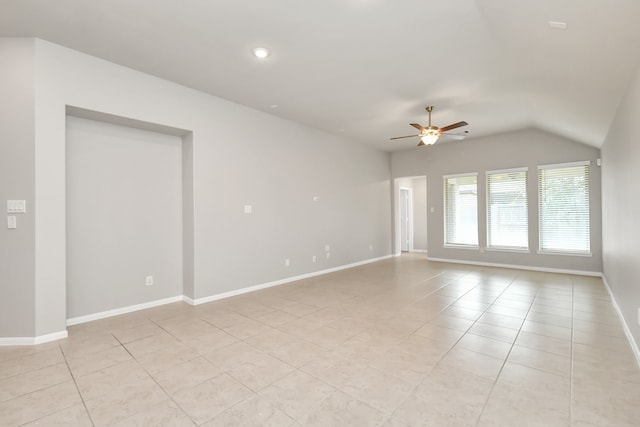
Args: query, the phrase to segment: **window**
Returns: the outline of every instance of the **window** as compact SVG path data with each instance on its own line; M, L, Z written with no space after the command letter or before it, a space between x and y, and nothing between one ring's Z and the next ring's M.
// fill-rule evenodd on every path
M477 247L478 243L477 200L477 174L468 174L464 175L458 175L444 176L444 197L445 245L465 245Z
M561 252L590 254L589 181L589 161L569 164L539 166L539 212L540 252Z
M527 168L487 172L487 248L500 248L522 250L528 249L528 213L527 190Z

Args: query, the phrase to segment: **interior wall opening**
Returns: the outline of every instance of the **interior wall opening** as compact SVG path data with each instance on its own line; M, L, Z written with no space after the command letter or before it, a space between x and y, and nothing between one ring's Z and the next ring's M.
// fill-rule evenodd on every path
M421 252L426 253L428 248L427 244L428 240L427 227L427 183L426 176L413 176L409 177L396 178L394 181L394 212L395 222L394 227L395 231L394 248L394 254L399 255L403 252Z
M99 318L105 313L193 294L193 231L193 194L191 182L192 170L192 139L190 133L126 119L114 120L114 116L97 113L79 114L75 108L70 115L68 108L66 124L66 302L67 324L73 324L92 316Z

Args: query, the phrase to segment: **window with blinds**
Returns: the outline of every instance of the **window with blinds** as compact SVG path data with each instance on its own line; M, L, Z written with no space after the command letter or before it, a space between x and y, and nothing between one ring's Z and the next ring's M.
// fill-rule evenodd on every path
M501 249L499 248L524 250L528 249L528 212L527 189L527 168L515 169L487 172L487 248Z
M540 252L560 252L590 254L589 180L589 161L568 164L539 166L538 177L539 183L539 214Z
M465 245L478 247L477 183L477 174L466 174L464 175L458 175L444 176L444 208L445 244L454 245Z

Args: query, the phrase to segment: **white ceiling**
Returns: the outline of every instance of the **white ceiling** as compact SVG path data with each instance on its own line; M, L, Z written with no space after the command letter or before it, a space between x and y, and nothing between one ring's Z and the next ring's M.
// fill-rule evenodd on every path
M533 126L598 147L602 144L618 105L640 58L640 0L181 0L0 0L0 36L35 36L273 114L390 151L415 147L418 138L389 142L390 137L414 133L408 122L426 123L425 105L434 105L433 121L438 127L466 119L470 138ZM251 50L259 45L269 48L273 54L263 62L252 56ZM567 31L549 28L549 20L567 22ZM256 133L250 123L238 132Z

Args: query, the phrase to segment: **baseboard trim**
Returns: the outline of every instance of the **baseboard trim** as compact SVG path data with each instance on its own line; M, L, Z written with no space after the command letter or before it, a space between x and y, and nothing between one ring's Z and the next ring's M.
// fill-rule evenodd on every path
M66 330L54 333L33 337L14 337L0 338L0 347L5 346L19 346L34 345L41 344L57 340L67 338L68 334Z
M244 294L285 284L334 272L352 268L372 263L391 258L391 254L383 257L373 258L358 262L318 271L301 275L291 277L231 291L200 298L194 300L190 298L185 297L185 301L192 305L198 305L227 298Z
M155 307L176 302L184 301L184 296L180 295L178 296L172 297L134 305L87 315L66 319L66 326L71 326L92 321L106 318L128 313L141 310Z
M583 276L602 277L602 273L600 272L565 269L549 268L543 267L529 266L510 264L494 263L471 261L452 259L445 259L441 258L427 257L428 261L442 262L460 264L473 265L491 267L506 268L533 271L579 275Z
M300 280L360 266L391 258L391 255L387 255L336 267L296 276L253 286L196 299L183 295L168 298L111 310L73 318L67 319L66 325L71 326L92 321L106 318L163 305L183 301L190 305L194 306L214 301L273 287Z
M408 252L413 253L425 253L425 254L429 252L427 250L419 249L412 249L412 250Z
M611 298L614 307L622 324L625 334L631 347L637 362L640 367L640 349L632 334L624 316L622 311L619 306L605 275L603 273L602 278L603 282Z

